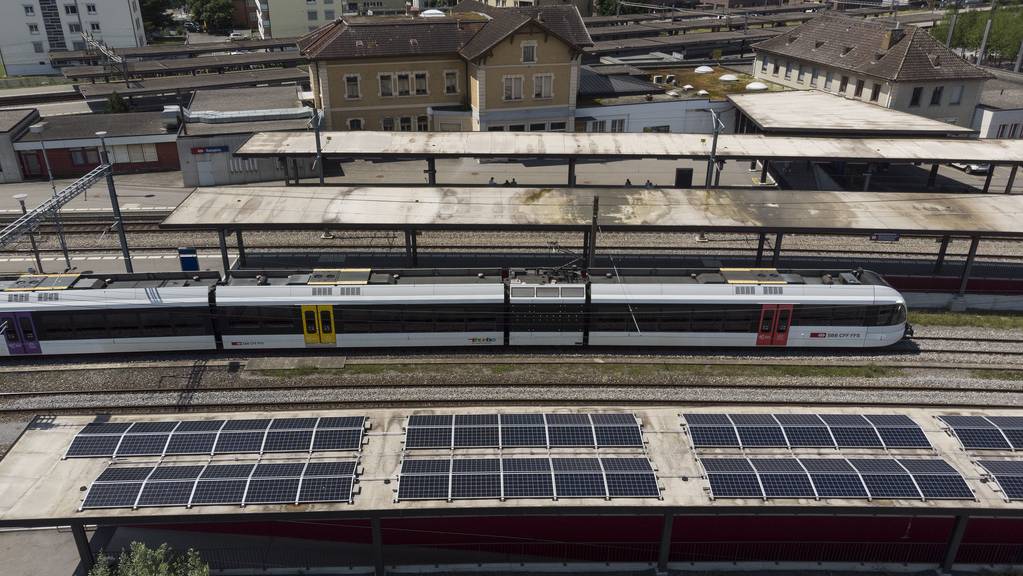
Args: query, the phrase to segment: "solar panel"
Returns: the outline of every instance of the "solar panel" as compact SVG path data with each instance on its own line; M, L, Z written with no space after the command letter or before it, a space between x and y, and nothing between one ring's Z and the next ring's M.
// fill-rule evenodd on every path
M863 474L873 473L888 474L906 474L906 470L894 459L884 458L860 458L856 459L848 459L849 463L856 468L856 470Z
M999 429L993 427L989 428L963 428L955 427L952 431L966 450L1009 450L1010 446Z
M633 414L617 413L594 413L590 415L592 421L595 426L625 426L634 427L638 424Z
M303 463L259 463L256 467L252 474L252 478L287 477L301 477L305 464Z
M546 429L542 426L519 426L513 427L502 425L501 432L501 445L505 447L527 447L546 446L547 442Z
M195 482L191 481L171 481L149 482L143 487L138 500L138 506L183 506L188 504Z
M858 475L852 474L822 473L811 474L811 479L818 493L821 498L867 498L867 493Z
M923 432L908 416L897 414L863 415L851 414L775 414L740 413L736 414L683 414L695 448L739 447L751 449L776 447L863 448L929 448L930 444Z
M465 447L494 447L499 446L499 431L497 426L489 426L457 427L454 428L454 445L456 448Z
M815 493L809 478L805 472L797 473L775 473L761 473L760 478L766 497L771 498L787 498L814 497Z
M218 432L224 424L224 420L199 420L197 421L181 421L177 428L175 429L175 433L198 432Z
M440 426L445 426L449 427L453 425L454 415L413 415L409 417L408 427L415 427Z
M513 426L544 426L545 422L542 414L530 413L513 413L511 414L499 414L499 419L502 427Z
M604 482L604 476L599 473L566 472L555 474L555 486L558 497L607 497L607 492Z
M875 429L871 427L832 427L830 431L834 438L837 446L841 448L881 448L883 445Z
M921 474L931 474L958 475L958 473L953 467L943 460L937 459L901 459L897 462L910 473L914 475Z
M710 473L708 479L710 484L712 498L743 498L750 497L763 498L763 493L756 474L748 473Z
M741 458L713 458L711 459L705 458L700 460L708 473L721 472L754 472L754 469L747 459Z
M406 449L435 448L450 448L452 445L452 428L413 428L411 427L406 430L406 441L405 445Z
M240 419L236 420L227 420L223 426L222 431L265 431L270 424L271 420L269 419Z
M713 426L690 426L689 431L695 447L739 447L739 442L738 437L733 427Z
M316 426L318 419L316 418L285 418L281 419L274 419L270 425L270 430L313 430Z
M962 477L957 474L950 475L914 474L913 477L923 496L928 499L974 499L974 494Z
M1023 476L996 476L995 478L1002 490L1008 500L1023 500Z
M312 443L313 434L313 430L284 430L282 431L271 431L267 433L265 442L263 445L263 452L286 452L309 451Z
M251 474L255 464L209 464L201 474L201 478L206 479L227 479L248 478Z
M610 473L606 475L608 492L610 497L660 497L660 492L655 475L648 473Z
M594 471L601 471L601 466L600 461L596 458L552 458L551 463L554 472Z
M79 433L83 435L88 434L106 434L121 435L131 427L133 423L98 423L94 422L85 425Z
M1023 429L1023 417L1019 416L988 416L987 419L995 425L1005 430L1017 429L1015 430Z
M510 473L506 470L503 476L504 498L548 498L553 497L553 481L550 473Z
M784 432L791 447L834 447L835 443L826 427L818 427L801 426L797 427L785 427Z
M932 446L921 429L916 427L878 427L877 431L887 448L929 448Z
M803 414L777 413L772 416L784 427L792 426L799 427L824 427L827 425L815 414Z
M750 461L756 471L761 473L768 472L796 472L801 473L805 471L798 460L794 458L751 458Z
M686 413L683 417L689 426L733 426L727 415L723 414Z
M241 504L248 480L199 480L196 484L194 493L191 501L191 505L220 505Z
M580 425L587 426L591 424L589 415L584 413L549 413L543 415L548 426L563 426Z
M833 458L800 458L799 462L806 470L812 473L816 472L825 473L851 473L855 475L856 471L845 459Z
M889 427L902 428L918 428L918 426L912 419L905 415L901 414L868 414L863 416L877 428Z
M337 416L335 417L321 417L319 420L318 430L328 429L357 429L361 430L365 428L366 416Z
M313 461L308 463L305 469L304 476L306 478L321 476L354 476L357 469L357 463L354 461Z
M145 480L153 471L153 467L112 467L108 468L97 477L96 482L111 482L140 481Z
M1018 475L1023 476L1023 460L978 460L979 463L992 474Z
M737 427L739 438L743 446L756 447L785 447L788 445L780 427L776 426L772 427L762 426L744 426L742 427Z
M303 478L298 499L299 503L330 502L350 502L352 498L353 479L349 477L320 477L310 478Z
M402 462L401 473L403 476L409 474L442 474L446 475L450 472L451 466L451 459L407 459Z
M606 457L601 459L604 470L609 473L616 472L654 472L648 459L644 458L612 458Z
M212 454L216 438L216 433L177 433L172 435L166 449L166 454L171 455L202 454Z
M86 436L78 435L72 442L66 454L66 457L94 457L111 456L120 441L120 436L101 435L93 436Z
M951 427L956 428L992 428L996 427L993 423L986 418L981 416L953 415L943 415L938 417L945 422Z
M841 427L861 427L870 426L870 424L862 415L846 414L817 414L826 424L832 428Z
M493 473L485 474L461 474L453 475L451 479L451 498L458 499L499 498L501 494L501 475Z
M245 497L244 504L265 504L292 503L296 501L300 478L280 478L258 479L253 478L250 482Z
M599 413L501 414L444 415L410 415L406 432L406 449L480 448L517 447L642 447L643 443L641 430L634 415L627 413Z
M94 483L90 488L82 504L82 509L133 507L142 486L142 482L126 482L122 483Z
M237 453L258 453L262 446L265 433L261 431L259 432L221 432L219 436L214 450L216 454Z
M498 414L470 414L466 415L455 415L454 420L454 426L497 426L499 422Z
M449 494L449 475L407 475L403 474L399 480L398 495L398 500L448 499Z
M154 421L152 422L135 422L127 432L132 434L171 433L178 425L178 421Z
M921 495L910 476L905 474L863 474L862 478L865 485L873 498L888 499L920 499Z
M642 436L638 427L634 425L630 426L597 426L594 428L597 445L603 447L643 447Z
M127 434L122 437L121 442L114 455L115 457L138 456L161 455L169 440L170 436L166 434Z
M334 451L345 451L360 450L362 443L363 428L357 429L317 429L314 434L312 448L313 452Z
M595 446L593 430L591 426L552 426L548 428L549 441L551 447L574 447Z
M181 466L162 466L157 468L148 476L149 481L172 480L196 480L205 468L201 465L183 465Z
M728 417L736 427L750 426L767 427L779 427L778 423L771 414L741 413L743 414L729 414Z
M453 460L451 469L453 474L468 473L499 473L501 469L501 461L497 458L463 458Z
M1017 451L1023 450L1023 430L1019 429L1002 429L1003 433L1009 441L1013 449Z
M502 468L505 473L524 472L539 472L550 473L551 469L551 461L547 458L504 458L502 461Z

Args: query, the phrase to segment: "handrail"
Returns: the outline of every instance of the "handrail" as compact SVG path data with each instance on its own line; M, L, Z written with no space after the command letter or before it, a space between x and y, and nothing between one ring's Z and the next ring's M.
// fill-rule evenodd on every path
M22 236L35 230L48 213L55 212L96 183L99 179L104 178L112 168L109 164L101 164L35 208L24 214L0 231L0 248L5 247L21 238Z

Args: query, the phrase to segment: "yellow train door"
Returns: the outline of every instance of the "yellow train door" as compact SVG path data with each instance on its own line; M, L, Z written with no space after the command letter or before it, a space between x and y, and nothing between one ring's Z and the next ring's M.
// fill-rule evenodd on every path
M304 338L307 345L336 344L336 334L333 309L333 305L302 305L301 309Z

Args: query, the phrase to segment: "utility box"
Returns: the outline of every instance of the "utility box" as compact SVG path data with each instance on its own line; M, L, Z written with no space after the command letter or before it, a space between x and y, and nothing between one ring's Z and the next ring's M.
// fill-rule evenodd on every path
M178 249L180 265L182 271L187 272L199 271L199 263L196 248L182 247Z

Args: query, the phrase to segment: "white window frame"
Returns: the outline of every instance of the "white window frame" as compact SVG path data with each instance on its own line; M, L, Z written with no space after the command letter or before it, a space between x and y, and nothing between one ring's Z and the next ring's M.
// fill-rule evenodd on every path
M611 120L609 127L609 132L616 133L624 133L626 126L626 118L616 118Z
M381 72L377 74L377 80L378 96L384 98L392 98L396 96L396 76L394 73L386 72ZM384 80L385 76L389 79L387 83L390 89L390 94L383 94L383 87L385 84Z
M458 70L444 70L444 91L445 95L456 95L460 93L460 87L459 74ZM448 91L448 86L447 82L449 75L454 75L454 91Z
M43 42L41 41L34 41L33 43L32 41L34 52L35 53L44 53L45 51L45 47Z
M25 16L30 17L34 17L36 14L34 5L30 5L26 4L23 7L25 14Z
M365 130L365 122L363 118L359 117L355 117L353 118L349 118L346 122L349 131L361 131ZM352 121L358 121L360 126L357 130L352 128Z
M70 33L82 33L82 27L80 23L76 22L68 22L68 29Z
M87 3L89 4L86 4L86 11L88 15L96 15L97 13L97 9L96 4L91 3Z
M526 64L533 64L538 63L538 43L534 40L527 40L520 43L520 62ZM533 59L528 61L525 58L526 47L531 47Z
M555 132L563 132L567 131L567 122L550 122L548 125L548 131Z
M343 78L343 82L344 98L347 100L358 100L362 98L361 89L361 74L346 74ZM349 92L349 79L355 79L355 84L357 95L352 97Z
M524 100L524 75L507 75L502 77L502 100L506 102L516 102ZM515 98L515 80L518 80L518 98ZM509 91L507 88L511 81L511 97L507 96Z
M307 10L307 21L311 22L315 22L318 21L319 17L318 12L317 10Z
M606 119L596 120L590 121L588 127L587 131L591 133L603 133L607 132L607 123Z
M547 131L547 122L534 122L529 124L526 129L531 132Z
M540 100L549 100L554 98L554 74L552 73L533 74L533 99ZM543 95L543 79L549 78L550 84L549 95ZM538 88L540 88L540 96L537 96ZM538 81L542 82L538 87Z
M38 35L40 34L39 25L36 23L29 23L27 24L30 34L33 35Z
M398 98L406 97L411 97L414 93L413 78L412 73L406 71L404 72L399 72L395 73L395 80L396 86L395 93ZM408 94L401 94L401 77L406 76Z
M398 120L398 131L403 132L413 132L415 125L415 117L411 116L400 116ZM405 130L403 127L406 123L407 120L408 130Z
M386 131L396 131L396 125L394 117L382 117L380 121L381 130ZM388 127L387 128L387 124L388 120L392 126Z
M78 9L77 4L65 4L64 9L65 15L74 15L78 14Z
M429 71L413 71L411 80L412 82L411 91L413 96L429 96L430 92ZM418 84L418 77L423 75L425 82L425 93L419 93Z
M420 114L415 117L415 131L420 132L430 131L429 122L429 116L425 114ZM425 128L421 128L420 120L425 119Z
M101 32L101 24L98 22L90 22L90 31L93 32Z

